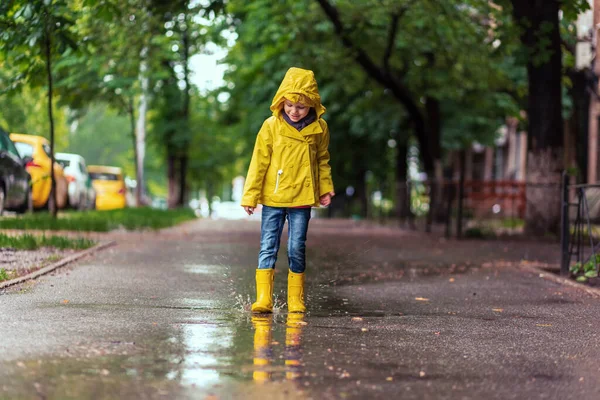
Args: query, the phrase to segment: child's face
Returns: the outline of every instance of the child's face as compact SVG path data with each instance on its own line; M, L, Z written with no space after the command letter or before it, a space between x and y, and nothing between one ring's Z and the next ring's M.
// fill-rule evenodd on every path
M287 115L293 122L297 122L303 118L309 113L310 107L307 106L299 102L298 103L294 103L286 99L285 98L284 105L284 111Z

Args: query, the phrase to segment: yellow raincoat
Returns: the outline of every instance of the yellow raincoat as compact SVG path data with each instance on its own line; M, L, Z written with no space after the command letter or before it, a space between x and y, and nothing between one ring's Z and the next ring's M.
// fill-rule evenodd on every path
M333 191L328 148L330 138L327 124L321 117L326 110L321 103L316 80L312 71L296 68L289 68L274 98L270 108L273 113L263 124L258 134L245 184L241 205L254 207L259 203L267 206L278 207L319 206L319 197ZM317 120L300 131L288 124L282 117L284 98L292 102L305 101L307 97L311 103L306 105L315 108Z

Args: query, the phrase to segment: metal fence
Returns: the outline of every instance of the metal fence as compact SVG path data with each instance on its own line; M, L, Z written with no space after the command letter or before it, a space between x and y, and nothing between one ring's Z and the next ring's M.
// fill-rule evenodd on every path
M403 219L412 218L412 225L430 231L443 230L446 236L469 237L522 234L526 212L542 215L547 211L538 208L542 198L556 199L554 213L558 214L560 210L560 184L531 183L522 181L511 180L444 180L440 181L406 182L402 185L410 191L403 194L410 197L411 215Z
M568 275L572 273L583 277L583 279L597 277L600 260L600 184L569 184L569 176L564 173L561 200L562 207L561 218L561 248L562 252L561 269L561 275Z

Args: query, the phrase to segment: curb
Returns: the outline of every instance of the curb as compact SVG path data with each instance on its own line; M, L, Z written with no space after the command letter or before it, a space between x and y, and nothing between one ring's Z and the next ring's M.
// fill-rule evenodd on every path
M72 255L64 259L23 276L6 281L0 283L0 289L1 289L33 279L53 271L58 268L80 259L97 251L116 245L116 241L110 241L108 242L101 243L84 251Z
M578 289L596 298L600 298L600 288L594 288L577 282L570 279L559 276L538 267L520 265L516 267L522 270L536 274L540 277L551 281Z

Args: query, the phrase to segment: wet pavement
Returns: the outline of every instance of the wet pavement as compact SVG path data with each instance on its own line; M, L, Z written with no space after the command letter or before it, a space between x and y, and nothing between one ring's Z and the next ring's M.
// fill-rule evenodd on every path
M524 260L552 263L558 259L558 245L514 242L447 241L426 234L360 226L348 221L311 221L308 247L307 298L308 313L305 317L285 313L286 257L282 246L276 272L276 313L254 317L247 311L254 294L254 272L258 248L258 222L198 220L160 233L114 234L120 244L34 281L0 292L0 399L228 399L232 398L291 399L386 398L429 399L600 399L600 318L600 299L508 265Z

